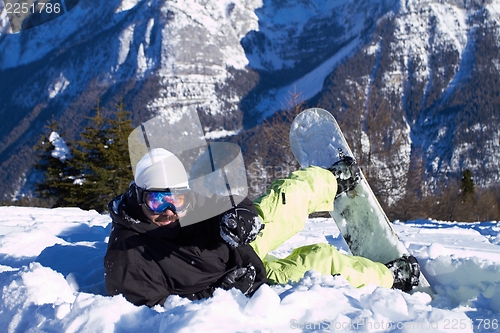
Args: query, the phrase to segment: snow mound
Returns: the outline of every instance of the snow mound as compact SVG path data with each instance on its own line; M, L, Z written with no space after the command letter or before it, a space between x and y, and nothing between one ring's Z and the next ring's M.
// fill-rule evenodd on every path
M200 301L191 301L175 296L169 297L163 307L136 307L120 296L111 297L105 292L103 262L111 221L109 216L73 208L44 209L38 208L0 207L0 281L2 288L0 299L0 326L3 332L113 332L117 333L154 331L159 332L290 332L484 332L497 331L500 317L500 261L499 230L497 222L463 224L426 220L395 223L395 227L410 250L421 262L423 270L436 291L434 298L419 292L410 295L397 290L385 289L373 285L358 289L351 287L343 277L324 276L312 271L307 273L301 281L284 285L263 286L249 299L236 290L217 290L212 298ZM321 242L333 244L345 252L341 235L331 219L316 218L307 220L305 229L272 253L276 256L284 256L297 246Z

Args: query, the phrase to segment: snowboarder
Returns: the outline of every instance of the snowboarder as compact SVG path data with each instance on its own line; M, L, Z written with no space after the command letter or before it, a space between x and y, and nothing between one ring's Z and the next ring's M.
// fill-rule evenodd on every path
M154 148L137 163L134 179L127 191L110 202L109 209L113 222L104 262L106 287L110 295L123 294L126 299L137 305L162 305L170 294L179 295L193 300L210 297L216 288L230 289L235 287L248 296L264 283L285 283L299 280L307 270L314 270L324 274L342 275L354 286L359 287L370 284L407 290L418 283L419 267L415 257L404 257L385 265L364 258L344 255L328 244L307 245L296 249L285 259L270 258L267 254L303 228L309 213L332 210L335 196L356 186L359 168L353 160L344 160L328 169L313 166L292 173L290 177L275 181L264 195L252 202L246 198L237 205L220 214L197 223L182 227L178 223L179 218L189 216L194 206L209 207L218 197L206 198L190 190L186 172L181 162L166 149Z
M168 151L161 148L154 148L138 162L134 178L127 191L110 202L108 208L113 221L106 254L104 260L106 289L110 295L122 294L129 301L137 305L146 305L151 307L157 304L163 305L169 295L179 295L194 300L210 297L217 286L224 289L238 288L242 293L249 295L266 281L263 264L252 248L248 244L258 231L241 236L241 244L237 247L231 247L220 238L221 215L217 216L181 228L178 220L181 216L188 218L194 204L209 208L217 198L205 198L189 190L188 178L181 161ZM243 209L256 216L256 212L251 201L245 198L234 210Z

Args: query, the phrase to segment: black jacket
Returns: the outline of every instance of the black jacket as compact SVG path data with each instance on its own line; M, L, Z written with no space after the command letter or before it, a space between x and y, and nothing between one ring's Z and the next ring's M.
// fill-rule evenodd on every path
M221 215L188 226L160 227L148 220L137 203L135 191L130 188L127 192L115 198L108 206L113 221L106 254L104 260L106 288L110 295L123 294L126 299L135 304L153 306L157 304L163 305L167 297L172 294L183 296L193 300L211 296L214 289L220 282L224 275L238 267L246 267L250 262L256 268L257 274L253 290L255 290L266 281L265 269L260 259L249 245L241 244L235 249L226 244L220 236L220 225ZM245 199L238 206L245 206L256 214L255 208L249 199Z

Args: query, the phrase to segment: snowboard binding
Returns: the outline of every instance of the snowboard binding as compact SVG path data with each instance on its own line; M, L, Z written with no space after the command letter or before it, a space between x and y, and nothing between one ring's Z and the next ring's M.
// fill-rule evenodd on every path
M394 278L393 289L399 289L405 292L411 291L413 287L417 286L419 284L420 272L420 266L417 260L414 256L409 255L405 255L402 257L385 264L389 269L393 275Z
M350 191L354 189L361 179L360 174L360 170L358 165L352 157L345 155L341 149L339 149L340 160L335 163L327 169L334 174L337 180L338 185L336 197L340 196L342 193Z

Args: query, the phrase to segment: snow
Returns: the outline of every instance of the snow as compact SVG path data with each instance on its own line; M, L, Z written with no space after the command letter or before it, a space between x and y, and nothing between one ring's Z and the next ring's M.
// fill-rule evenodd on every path
M157 71L163 87L159 92L159 96L148 104L148 109L154 114L168 114L184 112L184 108L195 103L199 105L199 109L209 110L211 114L231 112L235 110L239 96L221 97L233 105L228 109L218 92L216 87L229 78L228 67L243 71L249 62L240 41L249 31L258 29L258 18L254 12L255 8L262 6L262 1L258 0L232 1L167 1L160 9L165 17L171 17L168 25L164 25L161 29L161 42L158 61L161 68ZM146 48L144 54L150 54ZM191 42L186 44L186 40Z
M125 29L124 29L119 37L120 46L118 54L117 65L116 69L122 65L125 61L130 51L131 46L135 28L135 24L132 24Z
M52 157L60 159L62 163L63 162L67 159L65 158L70 158L71 154L69 149L67 145L63 139L61 138L57 132L52 132L49 136L49 141L54 147L54 148L51 153Z
M324 80L332 71L335 67L355 50L359 47L360 43L359 39L355 39L316 68L299 79L284 87L271 91L269 99L264 100L257 105L256 109L262 113L261 120L271 115L276 111L288 107L282 104L289 99L290 101L291 93L299 91L301 100L309 100L322 90Z
M252 68L260 70L277 70L293 67L297 59L290 59L283 55L290 46L290 39L300 36L304 29L308 27L314 20L322 17L327 13L335 12L340 15L348 1L338 1L318 0L314 1L275 2L271 1L264 2L262 6L256 10L259 20L259 25L258 30L262 32L267 38L269 42L265 49L253 54L251 53L247 55L250 61ZM358 28L353 28L348 29L354 35Z
M49 98L52 99L58 95L60 93L64 92L64 90L68 87L70 83L68 79L61 73L58 78L56 78L49 88L48 90Z
M208 332L318 332L395 332L497 332L500 315L500 226L499 222L471 223L446 222L433 220L397 221L393 224L403 241L422 264L422 269L437 292L433 299L425 293L408 294L395 290L380 288L372 285L359 289L351 287L342 277L321 276L311 270L299 283L261 287L250 300L235 290L217 290L212 298L200 301L191 301L175 296L169 297L163 307L135 307L121 296L107 297L104 285L104 272L102 264L111 222L109 215L72 208L49 209L29 207L0 207L0 278L2 289L0 300L0 326L3 332L132 332L136 331L185 332L201 331ZM333 220L328 218L310 218L303 231L290 239L272 254L276 256L286 255L297 246L320 242L343 246L342 238Z
M259 30L265 35L271 45L267 45L264 51L256 52L247 54L251 68L271 71L295 67L297 58L286 56L291 37L296 38L313 22L315 18L320 18L329 13L348 16L345 12L348 8L348 1L326 1L322 0L314 2L298 2L289 7L279 2L275 3L269 2L257 10L259 17ZM362 45L362 41L355 35L364 29L363 20L354 20L350 24L347 19L344 23L349 34L353 36L352 40L335 53L306 74L290 83L271 90L265 94L255 108L259 114L259 121L271 115L276 111L292 106L287 104L291 99L291 95L295 92L300 93L300 101L305 101L311 99L323 89L323 83L326 77L343 61L354 53Z
M6 11L4 11L4 5L3 1L0 1L0 35L4 34L8 34L12 33L8 15Z
M216 130L210 131L205 133L205 138L211 140L209 139L213 140L237 135L241 130L228 130L222 129L220 130Z
M0 36L2 36L2 43L3 49L8 50L0 63L0 69L13 68L31 63L41 59L52 51L60 48L67 38L83 27L93 25L92 20L96 19L95 13L100 13L105 12L107 2L101 2L98 7L94 2L81 0L76 7L67 13L48 23L40 25L32 29L27 30L22 33L8 34L10 31L10 25L5 17L0 16Z
M471 69L466 67L471 55L471 47L468 32L474 29L468 23L469 18L474 15L474 10L468 10L447 2L442 3L436 2L402 1L399 16L396 20L395 40L392 45L393 52L401 55L403 62L402 67L396 59L392 65L394 72L386 72L384 81L388 82L387 87L388 91L402 94L406 81L412 75L420 81L426 83L429 89L431 76L430 55L433 54L433 49L442 49L455 50L460 58L460 64L455 70L455 75L447 88L445 95L449 95L456 87L456 83L469 75ZM414 73L407 72L412 62L418 64Z
M154 27L155 21L152 17L151 19L149 19L146 30L145 38L144 39L145 42L147 47L149 47L151 40L151 35L153 27Z
M127 11L135 7L141 0L123 0L121 4L116 10L116 11L114 12L119 13L123 11Z
M142 78L148 69L150 69L152 65L152 63L151 59L146 58L145 54L144 53L144 45L141 43L139 47L137 58L137 70L136 70L138 78Z

